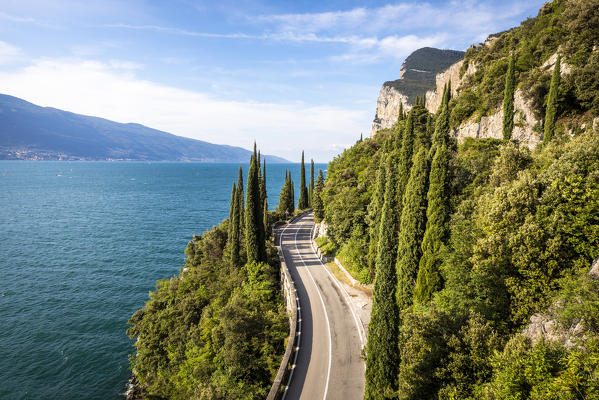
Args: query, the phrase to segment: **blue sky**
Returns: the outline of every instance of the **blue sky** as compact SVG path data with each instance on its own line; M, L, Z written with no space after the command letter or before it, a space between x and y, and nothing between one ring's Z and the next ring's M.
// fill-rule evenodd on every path
M414 50L426 46L464 50L473 43L484 41L488 35L517 25L527 17L535 16L544 0L392 2L370 1L211 1L189 0L155 1L81 0L0 0L0 93L10 94L38 104L125 122L136 122L179 135L213 142L251 148L254 138L264 152L296 160L304 148L308 157L324 163L354 142L362 132L368 136L382 82L399 78L400 63Z

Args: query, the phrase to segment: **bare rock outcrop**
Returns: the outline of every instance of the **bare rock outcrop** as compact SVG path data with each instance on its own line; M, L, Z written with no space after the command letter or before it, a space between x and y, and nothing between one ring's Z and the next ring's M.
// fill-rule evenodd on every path
M391 128L398 120L400 104L403 104L404 110L407 111L412 107L408 102L408 96L401 93L395 87L388 85L383 85L381 89L378 97L375 117L372 126L371 137L380 130Z
M536 313L531 316L529 323L521 333L530 338L533 344L542 339L549 341L555 341L567 347L574 346L575 339L583 337L585 332L584 323L583 321L576 322L566 329L562 327L554 313L556 311L550 311L546 313ZM594 260L588 274L595 279L599 279L599 257ZM555 310L560 308L560 300L557 300L549 310Z
M426 107L432 114L436 113L441 103L444 88L447 84L451 83L452 98L453 97L457 96L461 85L468 77L476 72L477 68L473 63L469 63L465 72L460 77L460 72L464 64L464 60L460 60L451 66L446 70L436 75L436 85L434 90L427 91L426 96Z
M512 138L532 149L542 141L541 121L536 118L530 103L523 95L522 90L516 90L514 97L514 128L512 134ZM472 118L453 129L452 136L461 141L468 137L477 138L489 138L502 139L503 113L503 109L498 109L493 115L481 117L480 119Z

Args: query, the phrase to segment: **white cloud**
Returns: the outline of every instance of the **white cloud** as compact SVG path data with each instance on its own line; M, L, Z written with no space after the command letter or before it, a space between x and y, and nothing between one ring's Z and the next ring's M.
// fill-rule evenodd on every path
M7 64L17 60L22 56L22 51L18 48L0 40L0 65Z
M82 114L98 116L121 122L135 122L176 134L217 143L223 143L250 148L255 138L265 153L279 155L297 161L299 149L305 149L307 154L319 161L326 161L336 154L330 144L351 142L358 137L360 130L367 131L370 125L370 110L358 110L327 106L311 106L300 103L281 104L222 100L203 93L175 88L136 78L131 70L123 71L113 65L90 60L37 60L28 67L12 72L0 72L0 86L3 92L43 106L50 106Z

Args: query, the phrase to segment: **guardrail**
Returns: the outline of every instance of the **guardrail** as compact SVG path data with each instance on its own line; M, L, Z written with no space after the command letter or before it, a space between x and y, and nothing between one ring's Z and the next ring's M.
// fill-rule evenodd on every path
M284 229L275 234L275 243L278 248L278 252L281 263L281 275L282 287L286 297L287 308L290 313L290 331L285 352L282 359L279 369L266 400L276 400L281 394L281 388L285 378L291 370L292 355L297 351L295 344L297 340L297 332L299 305L299 299L297 298L295 284L289 272L281 246L281 236ZM287 226L297 219L302 217L305 213L301 213L289 220ZM277 225L272 224L274 229ZM273 229L273 233L276 231Z

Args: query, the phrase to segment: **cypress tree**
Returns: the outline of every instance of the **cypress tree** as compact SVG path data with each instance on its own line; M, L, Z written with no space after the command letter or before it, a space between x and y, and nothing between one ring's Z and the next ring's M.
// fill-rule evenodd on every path
M227 253L231 264L235 266L239 265L240 242L239 239L239 215L237 211L238 206L237 195L238 192L235 184L233 184L233 188L231 196L229 226L227 244Z
M314 218L315 222L321 222L324 218L324 207L322 197L322 193L324 189L324 179L323 174L320 168L317 179L316 179L313 203Z
M400 104L398 113L398 117L397 122L403 121L405 119L403 103L401 101Z
M312 158L311 161L310 176L309 193L308 197L309 203L309 207L312 207L312 202L314 191L314 162Z
M263 206L264 231L265 239L269 236L268 213L268 202L267 198L266 179L266 173L265 158L263 161L262 173L261 188L260 186L261 192L261 198Z
M263 221L264 237L266 241L268 239L270 235L270 231L268 221L268 207L266 202L264 203L263 204Z
M558 55L552 75L548 97L544 125L544 133L543 142L549 142L553 138L555 129L555 124L557 113L557 104L560 81L561 57L562 56Z
M506 78L504 91L503 108L503 136L504 140L510 140L512 134L514 122L514 101L515 79L515 66L513 52L510 56Z
M306 186L305 170L304 159L304 152L302 151L301 165L300 174L300 195L298 203L298 209L302 210L308 208L308 194Z
M446 86L444 91L442 103L441 103L435 123L435 128L432 139L432 144L429 156L430 157L434 156L438 146L444 145L448 146L449 142L450 123L449 102L450 98L449 93L450 87Z
M426 228L422 243L422 255L420 259L414 294L414 302L427 303L431 298L433 293L441 289L441 277L439 269L441 264L439 253L440 248L447 238L448 230L449 209L448 198L449 200L448 179L449 155L446 145L437 146L432 163L429 178L429 187L427 195Z
M247 261L248 263L265 261L264 256L265 252L264 245L263 220L262 213L263 208L260 202L259 182L257 158L256 151L254 151L254 155L251 157L246 190L245 225L245 232Z
M265 160L263 160L263 165L260 171L260 176L259 180L260 184L259 188L260 190L260 200L262 207L265 203L267 204L266 180L266 175Z
M426 200L428 177L427 149L421 148L414 158L414 164L411 170L410 177L404 194L398 239L397 263L398 285L397 298L399 309L403 310L412 304L414 286L418 270L421 253L421 244L425 228L426 210Z
M233 216L235 209L234 207L236 202L236 186L234 181L232 188L231 196L230 200L230 204L229 221L232 221Z
M285 218L288 207L288 202L289 204L288 198L290 194L289 191L289 182L288 173L286 169L285 171L284 184L281 189L279 200L278 210L281 218Z
M238 174L237 191L237 204L236 211L237 209L238 219L237 226L239 231L237 237L240 244L245 235L245 224L244 219L245 215L244 198L243 173L242 168L240 165Z
M412 162L414 139L414 112L411 110L408 114L403 136L402 141L401 148L399 153L397 181L398 188L396 189L397 199L396 203L398 208L398 214L401 215L402 201L403 194L409 177Z
M397 251L397 196L396 191L397 185L395 167L393 157L388 157L386 164L386 179L384 200L379 229L379 238L375 265L376 273L374 282L372 310L368 333L364 399L368 400L396 398L395 393L398 387L399 350L398 344L399 312L395 297L397 278L395 272L395 258Z
M290 211L290 214L293 214L295 211L295 200L294 183L291 177L291 173L289 173L289 186L290 190L289 202L288 207Z
M368 256L367 259L371 281L374 278L375 274L375 264L377 253L378 239L378 235L380 228L380 221L384 199L386 180L386 159L387 145L381 149L381 153L377 174L374 194L368 207L369 242Z

